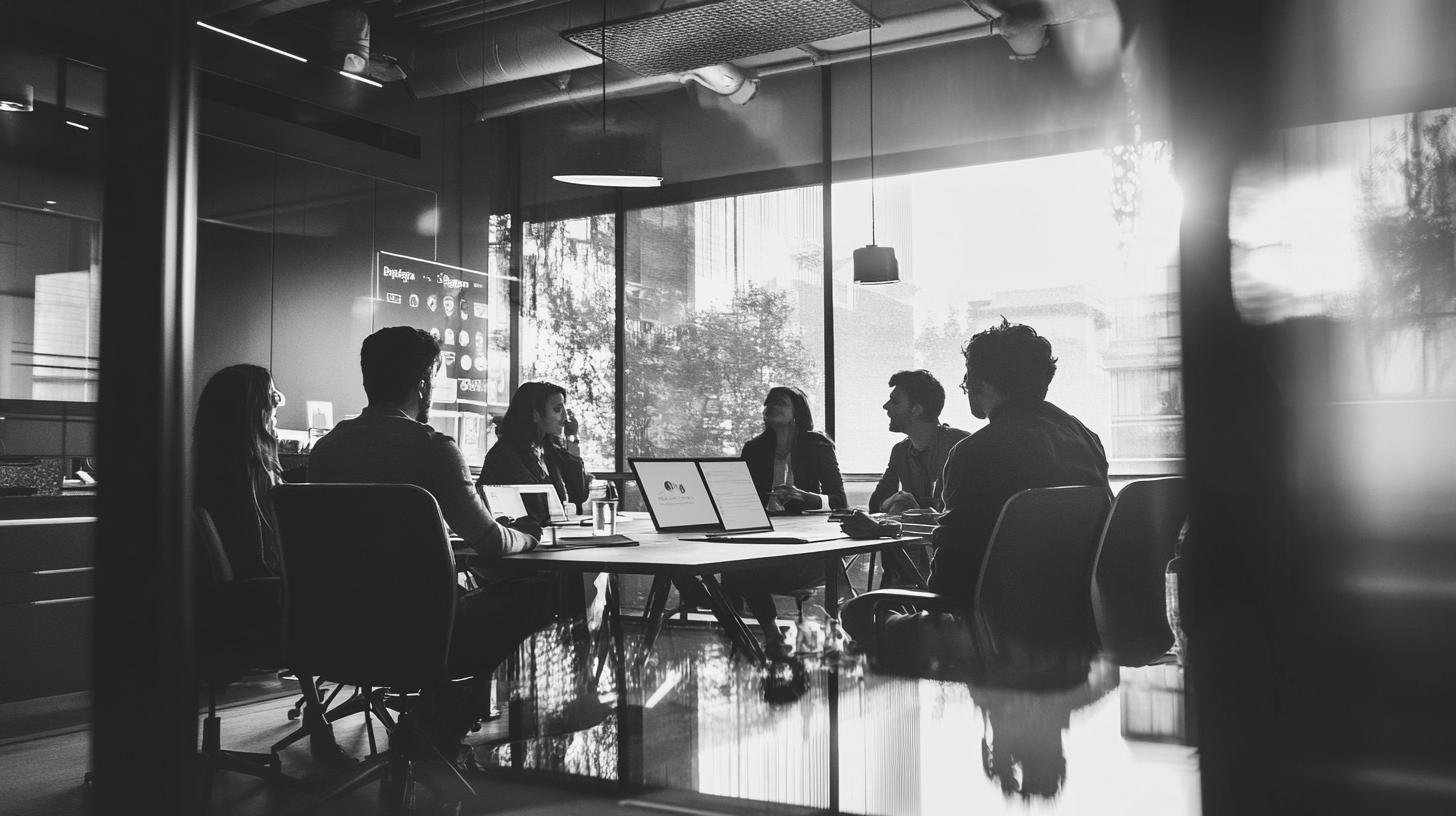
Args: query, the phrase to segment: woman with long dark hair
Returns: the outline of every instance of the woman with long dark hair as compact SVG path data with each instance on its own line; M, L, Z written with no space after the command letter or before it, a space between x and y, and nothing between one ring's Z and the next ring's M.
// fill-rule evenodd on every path
M566 405L566 389L552 383L532 381L522 384L513 395L507 410L499 425L498 440L486 454L477 483L483 485L526 484L552 484L563 503L569 501L579 506L587 500L592 477L586 470L577 446L577 422ZM526 496L527 508L533 518L542 523L550 520L549 507L532 501L541 497Z
M770 388L763 405L764 432L745 443L742 453L758 492L769 512L846 508L847 500L833 441L815 429L808 399L800 389L788 385ZM823 568L816 563L794 566L736 571L723 575L724 589L743 599L763 630L770 653L782 653L788 650L777 627L773 594L789 595L818 585L823 579Z
M275 523L267 492L282 479L277 452L276 411L285 401L266 368L242 363L221 369L208 380L199 401L194 430L197 505L208 511L220 535L236 579L281 576L281 562Z
M228 559L235 580L282 577L282 562L276 523L268 492L282 480L276 433L276 410L286 402L267 369L257 365L240 364L221 369L207 381L199 401L194 428L195 502L210 515ZM311 677L298 676L305 700L304 724L309 733L312 755L320 762L335 765L353 762L336 744ZM281 643L282 596L269 600L270 608L254 610L258 626L270 630L258 633L259 640Z

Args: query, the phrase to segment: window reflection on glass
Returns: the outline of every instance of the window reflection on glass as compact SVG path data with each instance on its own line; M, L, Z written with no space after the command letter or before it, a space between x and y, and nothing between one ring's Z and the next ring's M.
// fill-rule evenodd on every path
M493 413L502 416L509 402L510 370L510 319L511 315L510 282L507 278L512 274L510 252L511 215L494 215L489 218L488 231L489 251L486 270L490 275L487 308L488 337L487 342L487 400Z
M98 225L94 221L0 205L0 398L95 402L98 384L100 277Z
M965 372L961 348L971 335L1005 318L1032 326L1049 339L1060 363L1047 398L1080 418L1103 439L1114 473L1153 473L1174 470L1183 454L1176 260L1181 195L1172 177L1170 150L1161 142L885 178L876 180L876 242L896 248L903 282L894 286L860 287L852 285L852 249L870 242L870 183L863 181L834 184L835 356L841 467L850 472L874 473L882 470L898 434L889 433L882 406L891 374L902 369L930 369L948 391L942 421L973 432L981 426L956 386Z
M1294 128L1275 134L1261 157L1244 165L1237 174L1230 203L1233 285L1239 311L1255 323L1272 323L1298 317L1328 318L1337 322L1330 387L1339 398L1456 395L1456 192L1456 108Z
M681 455L738 455L744 443L762 431L762 402L770 386L794 384L809 395L817 427L823 427L823 306L822 193L818 186L716 199L628 212L624 224L626 247L625 451L628 456Z
M567 405L575 414L580 424L580 451L589 470L615 470L614 402L615 398L615 224L612 215L524 224L520 380L550 380L568 391Z

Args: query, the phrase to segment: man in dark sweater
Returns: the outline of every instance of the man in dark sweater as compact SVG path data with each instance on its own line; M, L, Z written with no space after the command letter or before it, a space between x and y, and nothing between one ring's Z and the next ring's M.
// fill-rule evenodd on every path
M971 607L980 567L1001 509L1010 497L1025 489L1069 485L1098 485L1108 489L1108 464L1100 439L1077 419L1044 399L1058 362L1048 341L1029 326L1003 321L973 336L963 349L967 369L961 385L974 417L990 420L988 425L957 444L951 451L944 468L944 502L947 511L933 537L935 552L929 588L962 608ZM895 609L894 598L868 592L848 604L842 614L847 631L859 642L873 644L876 619Z
M1108 464L1100 438L1077 419L1044 399L1057 367L1050 343L1029 326L1008 323L1003 317L1002 324L974 335L965 347L966 373L962 385L973 415L990 423L957 445L946 460L944 498L947 511L934 535L935 555L929 589L969 606L986 548L1003 504L1013 495L1025 489L1069 485L1099 485L1108 489Z
M554 615L549 596L539 583L496 576L489 563L503 556L536 549L542 528L529 518L507 526L493 519L473 487L468 468L454 440L426 425L441 349L430 333L404 326L380 329L365 340L359 357L369 403L358 418L343 421L312 448L308 468L310 482L407 483L424 488L434 496L448 525L478 557L472 571L483 581L481 589L459 595L451 642L450 667L453 672L478 676L474 688L467 690L451 687L424 690L438 716L433 718L431 738L446 757L453 759L460 739L477 714L492 671L520 642L549 623Z

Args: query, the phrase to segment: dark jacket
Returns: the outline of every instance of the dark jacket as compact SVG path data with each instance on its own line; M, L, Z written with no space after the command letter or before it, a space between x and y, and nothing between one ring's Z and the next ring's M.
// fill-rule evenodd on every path
M585 468L581 457L550 441L544 443L543 455L545 471L529 444L522 444L513 439L501 438L486 453L477 485L552 484L563 503L569 501L579 505L587 501L591 478ZM550 520L549 508L532 506L541 502L541 496L526 496L527 508L533 518L539 521Z
M967 606L972 602L977 577L991 535L1003 505L1014 494L1029 488L1077 485L1098 485L1108 490L1108 464L1100 439L1077 419L1047 401L999 406L986 426L953 447L944 470L944 499L947 511L933 537L936 548L929 588Z
M198 485L198 504L209 513L224 548L235 581L281 576L281 558L271 504L267 493L273 485L265 480L254 486L244 465L240 463L236 467L220 469L220 483ZM256 492L258 503L255 507L253 496Z
M833 442L825 435L816 431L800 432L790 456L790 466L794 479L794 486L802 490L827 495L831 509L847 508L847 500ZM742 451L756 488L766 505L772 487L774 454L776 443L773 431L766 431L745 444ZM785 510L820 509L804 506L804 502L790 502L785 506Z

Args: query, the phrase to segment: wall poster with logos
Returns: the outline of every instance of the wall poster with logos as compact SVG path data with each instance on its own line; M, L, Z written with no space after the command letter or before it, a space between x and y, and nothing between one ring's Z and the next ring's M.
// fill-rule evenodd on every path
M379 250L377 254L374 297L373 328L406 324L430 332L442 345L442 362L432 401L431 425L454 436L468 462L480 462L491 442L490 395L503 391L508 372L491 370L491 342L505 327L490 326L491 279L501 276Z

